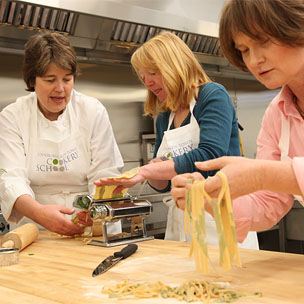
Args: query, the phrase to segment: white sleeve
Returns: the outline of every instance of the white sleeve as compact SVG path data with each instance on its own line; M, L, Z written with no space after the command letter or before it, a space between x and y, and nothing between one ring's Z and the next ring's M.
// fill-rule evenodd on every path
M97 106L97 110L95 114L95 118L94 125L92 131L90 143L91 161L90 167L87 175L88 181L89 190L90 194L95 194L95 188L94 181L98 180L99 178L104 177L117 176L121 174L124 165L123 160L116 142L108 114L104 106L100 102Z
M16 107L12 106L5 108L0 114L0 168L6 169L6 172L2 173L0 177L0 199L1 209L5 219L14 222L20 221L23 216L12 210L15 202L18 197L24 194L28 194L34 197L34 193L30 187L30 180L29 182L26 166L26 155L24 138L20 129L20 120L25 119L23 112L18 121L18 112L15 111Z

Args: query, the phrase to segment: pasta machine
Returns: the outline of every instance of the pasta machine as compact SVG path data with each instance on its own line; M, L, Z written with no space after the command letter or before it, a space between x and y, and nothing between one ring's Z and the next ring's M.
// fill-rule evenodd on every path
M152 205L149 201L129 196L119 198L99 199L97 200L88 195L79 195L74 198L73 206L83 210L87 210L90 217L94 223L100 223L102 227L102 235L94 238L87 244L92 245L106 247L119 246L124 244L149 240L153 239L153 236L147 236L145 218L151 214L153 209ZM122 229L121 233L113 234L108 233L108 227L109 223L113 223L119 221L120 219L122 223Z

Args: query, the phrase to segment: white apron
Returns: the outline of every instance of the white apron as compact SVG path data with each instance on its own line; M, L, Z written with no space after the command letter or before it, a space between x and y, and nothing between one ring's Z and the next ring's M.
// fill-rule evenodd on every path
M282 112L281 115L281 136L279 142L279 147L281 151L281 160L284 161L290 160L292 159L288 156L290 139L290 126L289 117L287 118L286 119ZM304 206L304 204L303 197L299 195L294 195L294 198L298 201Z
M189 124L175 129L170 130L170 127L173 121L175 113L171 112L169 119L168 127L164 134L161 144L157 153L158 158L165 156L172 156L172 157L186 153L198 147L200 135L200 128L193 114L193 109L196 102L194 98L193 98L190 104L190 110L191 116ZM191 235L184 232L184 211L177 207L175 202L171 195L163 199L163 201L168 207L167 225L165 235L165 240L186 241L191 241ZM218 245L218 237L214 218L207 212L205 212L205 220L207 240L208 244ZM253 249L259 249L258 241L256 232L249 232L246 238L242 244L239 243L239 247Z
M35 198L41 205L48 205L52 204L65 206L69 208L74 208L72 204L76 195L88 194L87 172L90 165L90 155L85 143L84 135L80 133L78 125L81 122L77 119L70 101L61 119L56 121L55 123L44 119L40 121L44 134L38 136L38 122L37 115L40 115L37 104L33 103L30 131L31 136L27 161L27 165L28 175L31 182L31 187L35 194ZM121 232L121 224L120 221L109 226L108 232L113 233L117 233ZM76 210L74 215L64 215L70 219L80 210ZM29 220L24 219L19 225ZM56 140L57 135L60 138Z
M189 124L175 129L170 130L170 127L174 119L175 113L173 112L170 113L169 121L167 131L165 131L161 144L157 153L158 158L165 156L168 157L174 157L188 152L198 147L200 135L200 128L193 114L193 109L196 102L194 98L193 98L190 104L190 111L191 115ZM163 199L163 201L168 207L167 225L165 235L165 240L187 241L191 241L191 235L184 232L184 211L177 207L171 195ZM206 231L208 231L207 236L212 240L217 237L215 223L213 217L207 212L205 213L206 219Z
M78 128L77 121L72 105L68 104L63 117L60 121L53 122L45 120L41 121L41 130L45 130L50 136L43 134L38 137L38 122L37 115L41 115L36 105L33 105L32 117L30 130L31 136L27 161L27 166L31 187L35 194L35 198L39 203L47 205L50 204L59 204L71 208L74 197L79 194L88 193L88 185L84 182L86 179L86 173L90 164L90 157L86 147L84 139L80 133ZM71 131L60 138L58 133L62 125ZM58 142L55 137L56 132L59 138Z

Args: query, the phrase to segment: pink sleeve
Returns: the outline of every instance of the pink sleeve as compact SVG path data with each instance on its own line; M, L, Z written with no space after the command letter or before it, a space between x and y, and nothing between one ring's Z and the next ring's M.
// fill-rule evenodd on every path
M245 239L249 231L261 231L269 229L279 222L282 217L289 211L292 206L295 198L291 195L266 191L259 191L252 194L237 198L233 202L233 207L238 241L241 242Z
M261 231L269 229L280 221L292 207L294 202L294 196L286 194L267 191L260 191L241 197L233 201L233 205L238 241L241 242L245 239L249 231ZM269 105L264 115L260 132L257 141L258 148L256 159L276 160L281 161L281 151L279 147L279 142L281 135L281 113L284 109L284 103L280 102L284 99L280 92ZM304 197L304 157L293 157L292 165L301 191ZM295 134L291 140L293 143L292 147L297 147L293 152L294 156L301 151L301 156L303 149L299 144L299 138L301 138L302 130L296 119L292 121L292 127L299 130L300 135Z
M292 164L295 175L303 197L304 195L304 161L304 157L294 157L292 161Z
M295 198L291 195L267 191L259 191L248 195L240 197L233 201L234 214L236 226L238 241L241 242L245 239L249 231L261 231L269 229L280 221L281 218L289 211L292 206ZM268 107L265 113L257 141L258 147L256 159L280 160L281 156L281 152L278 146L281 130L281 121L278 107L271 103ZM302 172L303 183L302 185L304 191L304 175Z

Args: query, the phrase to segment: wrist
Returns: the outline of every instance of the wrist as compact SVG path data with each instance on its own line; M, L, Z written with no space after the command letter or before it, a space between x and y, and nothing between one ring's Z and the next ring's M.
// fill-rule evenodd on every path
M40 209L42 206L31 196L27 194L23 194L25 195L22 195L17 199L15 203L14 208L17 212L31 219L36 222L38 218L39 220L40 214Z
M145 165L139 168L139 170L138 174L142 177L144 178L144 180L148 179L149 175L148 173L149 169L148 171L148 166L152 165L150 164L146 164L148 165Z
M267 161L261 160L253 160L256 162L255 167L255 171L253 175L254 179L255 191L264 190L268 189L267 188L267 176L268 172L267 167Z

